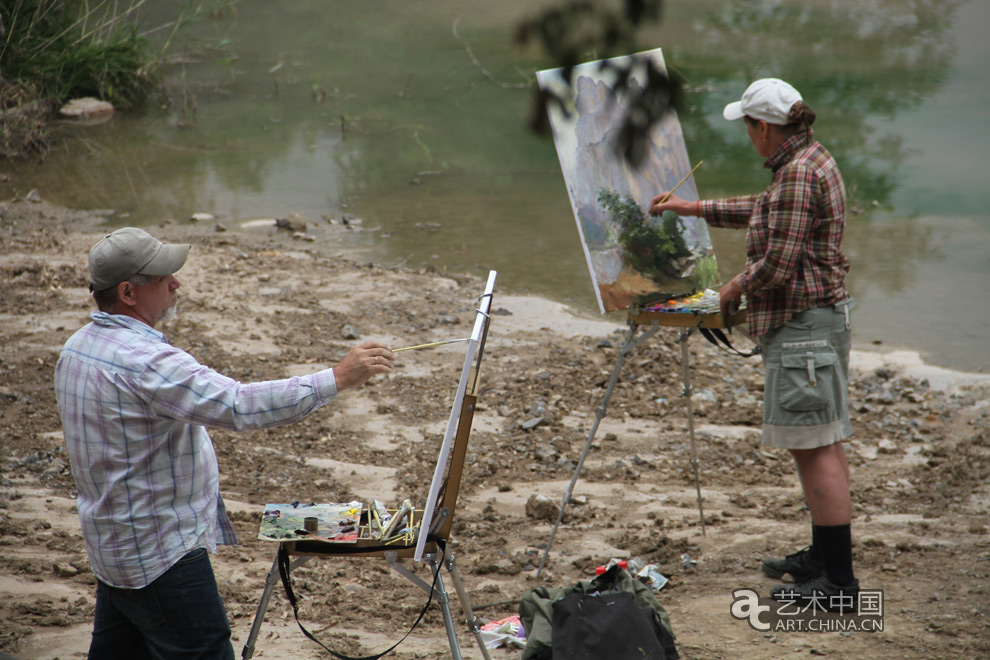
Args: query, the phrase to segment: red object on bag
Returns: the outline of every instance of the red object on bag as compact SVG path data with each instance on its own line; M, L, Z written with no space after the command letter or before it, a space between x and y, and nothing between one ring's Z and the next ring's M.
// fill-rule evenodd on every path
M596 576L602 575L610 567L605 565L596 567L595 572ZM620 560L616 562L619 567L625 570L628 568L628 564L626 560Z

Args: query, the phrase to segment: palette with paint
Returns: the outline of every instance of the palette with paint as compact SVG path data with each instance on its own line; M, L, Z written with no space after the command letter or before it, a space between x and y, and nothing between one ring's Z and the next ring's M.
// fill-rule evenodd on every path
M278 541L319 540L336 543L353 543L358 540L361 515L364 505L356 500L348 503L320 503L300 504L299 502L266 504L259 531L258 538L263 540Z

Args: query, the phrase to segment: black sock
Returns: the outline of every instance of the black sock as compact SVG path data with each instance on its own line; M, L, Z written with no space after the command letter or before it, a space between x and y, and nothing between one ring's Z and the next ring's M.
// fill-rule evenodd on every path
M851 529L850 524L834 526L815 526L815 543L822 558L827 576L833 583L839 586L845 586L851 584L855 579L852 564Z

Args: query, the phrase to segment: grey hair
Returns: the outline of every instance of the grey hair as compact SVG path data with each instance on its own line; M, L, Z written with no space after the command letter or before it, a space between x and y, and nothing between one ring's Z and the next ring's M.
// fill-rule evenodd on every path
M96 303L99 310L107 312L115 308L119 301L118 287L119 283L118 284L99 291L93 291L92 295ZM151 277L140 274L135 274L124 280L135 286L144 286L151 283Z

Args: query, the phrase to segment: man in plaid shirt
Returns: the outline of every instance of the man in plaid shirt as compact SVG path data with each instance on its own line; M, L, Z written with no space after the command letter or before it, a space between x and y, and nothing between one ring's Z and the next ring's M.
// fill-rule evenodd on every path
M664 203L664 193L654 198L649 211L657 216L669 209L683 215L703 216L711 226L746 228L746 267L719 291L723 313L746 294L749 332L759 343L766 368L763 439L766 445L788 449L794 456L812 517L812 546L781 559L767 559L762 568L768 576L778 578L790 573L797 585L776 585L770 594L779 599L786 595L838 604L833 609L848 609L840 604L854 601L859 588L852 569L850 520L852 512L848 468L842 442L852 434L848 413L848 371L851 300L843 282L850 263L840 248L845 226L845 188L838 167L826 149L815 140L810 127L816 117L793 86L779 79L762 79L751 84L740 101L728 104L723 113L727 120L744 119L751 143L773 173L770 185L760 194L720 200L691 201L672 196Z
M219 493L218 464L206 426L236 430L267 428L299 420L331 401L338 392L393 369L394 354L383 343L367 342L352 349L338 366L311 375L244 385L198 363L191 355L171 345L156 326L175 315L179 282L174 274L185 262L190 245L165 245L141 229L123 227L96 243L89 255L91 289L99 311L64 344L55 371L56 397L78 495L77 506L89 558L98 582L94 628L89 658L233 658L231 632L207 551L215 553L217 544L238 542Z

